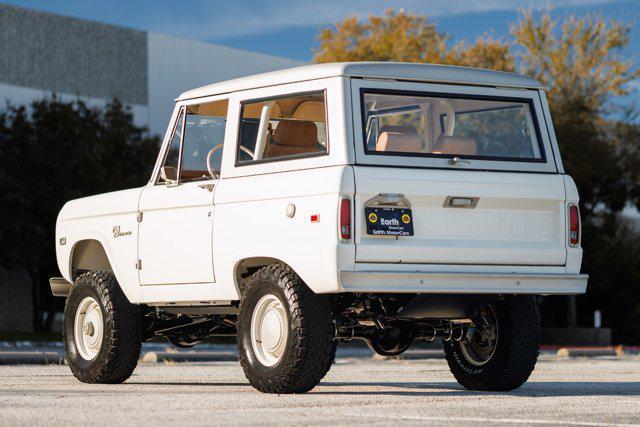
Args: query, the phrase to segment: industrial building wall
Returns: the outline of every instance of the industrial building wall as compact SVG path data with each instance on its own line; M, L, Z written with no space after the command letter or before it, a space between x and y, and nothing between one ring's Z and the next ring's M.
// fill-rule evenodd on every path
M201 86L221 81L253 74L304 65L304 62L246 51L153 33L148 33L149 86L148 90L149 98L150 130L163 136L173 107L173 101L181 92Z
M137 123L148 125L148 65L147 34L144 32L26 9L0 3L0 45L2 49L0 56L0 108L7 101L14 105L23 105L54 93L64 100L82 99L90 105L99 105L115 98L131 106Z
M153 134L163 135L173 107L173 101L181 92L200 86L225 80L305 64L300 61L135 30L52 14L5 4L0 4L0 110L6 101L14 105L24 105L54 93L63 100L81 99L90 105L99 106L115 98L130 106L137 124L147 126Z

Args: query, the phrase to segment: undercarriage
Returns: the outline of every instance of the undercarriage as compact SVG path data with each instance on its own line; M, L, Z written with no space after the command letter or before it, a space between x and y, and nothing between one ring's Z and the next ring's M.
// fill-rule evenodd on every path
M373 351L384 356L396 356L407 350L415 341L430 342L438 338L446 342L450 341L471 343L476 336L488 343L492 340L491 322L486 315L487 307L500 297L492 296L389 294L342 294L337 296L331 296L334 321L334 340L341 342L356 340L364 341ZM145 328L144 339L149 340L157 336L163 336L179 348L189 348L203 341L223 343L234 342L237 332L237 307L174 307L148 307L145 316Z

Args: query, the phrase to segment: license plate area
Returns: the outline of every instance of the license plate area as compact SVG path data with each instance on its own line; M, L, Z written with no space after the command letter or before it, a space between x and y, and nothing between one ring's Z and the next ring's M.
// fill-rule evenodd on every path
M379 236L414 236L412 212L410 208L374 207L365 207L365 220L367 228L367 234Z

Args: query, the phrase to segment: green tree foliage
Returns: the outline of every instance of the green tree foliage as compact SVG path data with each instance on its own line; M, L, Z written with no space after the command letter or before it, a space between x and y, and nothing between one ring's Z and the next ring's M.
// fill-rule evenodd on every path
M379 60L388 61L442 63L518 72L533 76L546 86L557 137L565 168L575 181L580 191L584 250L583 271L591 275L588 294L579 298L579 316L583 324L589 325L594 308L603 310L605 324L614 327L614 338L620 341L640 343L640 236L637 229L629 225L620 214L625 206L634 205L640 209L640 126L633 107L624 112L612 102L614 96L630 94L630 83L640 76L640 69L623 53L629 42L630 25L593 16L578 17L570 16L562 20L553 19L549 11L538 15L524 11L510 28L511 40L503 41L481 36L472 44L462 42L454 43L423 16L387 10L382 17L371 16L362 21L352 16L324 30L318 36L319 46L314 53L314 62ZM566 312L564 300L548 298L543 305L546 316L563 325L565 318L556 314Z
M8 106L0 115L0 157L4 164L0 171L0 185L3 201L0 205L0 243L3 256L0 260L2 266L9 269L26 269L32 277L36 318L34 320L36 329L44 329L51 320L51 316L42 317L43 311L51 312L57 308L48 288L48 278L59 274L55 258L55 225L58 212L66 201L94 194L144 185L148 178L158 150L158 139L147 135L145 129L135 125L130 110L115 100L101 109L89 107L82 102L64 102L54 97L34 102L28 108Z

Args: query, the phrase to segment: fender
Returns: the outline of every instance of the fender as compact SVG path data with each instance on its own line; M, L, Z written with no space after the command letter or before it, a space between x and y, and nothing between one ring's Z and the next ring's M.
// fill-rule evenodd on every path
M89 241L95 241L100 245L106 256L111 270L128 300L133 303L142 301L141 289L136 279L135 283L131 283L131 278L125 273L123 273L121 268L114 258L113 252L107 240L100 233L82 232L75 236L71 243L69 251L65 258L58 260L59 267L64 278L71 283L73 283L73 261L75 253L79 244Z

